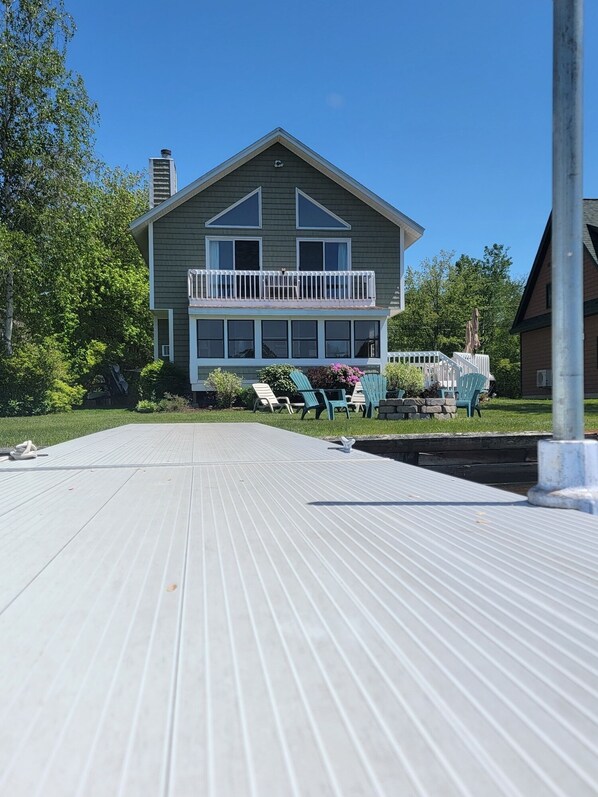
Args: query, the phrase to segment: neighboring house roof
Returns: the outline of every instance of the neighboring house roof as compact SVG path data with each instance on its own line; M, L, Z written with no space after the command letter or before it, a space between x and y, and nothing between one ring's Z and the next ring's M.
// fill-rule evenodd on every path
M511 333L517 333L550 325L551 313L546 313L525 320L526 311L551 242L552 226L552 213L548 219L545 229L516 314ZM583 199L583 244L598 268L598 199ZM598 304L598 298L584 302L584 315L594 314L597 310Z
M131 223L130 228L133 235L140 245L145 237L149 223L156 221L189 199L207 188L274 144L280 143L319 171L344 188L392 222L403 228L405 233L405 249L423 236L424 228L374 193L310 149L301 142L279 127L176 193Z

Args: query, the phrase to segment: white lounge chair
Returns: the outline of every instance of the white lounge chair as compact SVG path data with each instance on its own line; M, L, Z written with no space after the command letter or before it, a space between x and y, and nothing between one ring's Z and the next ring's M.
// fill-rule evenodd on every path
M365 398L360 380L355 385L353 392L347 402L348 406L355 411L360 411L365 412Z
M285 396L276 397L270 387L267 383L254 383L252 386L256 394L256 399L254 403L253 410L255 412L259 409L268 409L271 413L276 410L281 411L285 407L290 415L294 413L289 398Z

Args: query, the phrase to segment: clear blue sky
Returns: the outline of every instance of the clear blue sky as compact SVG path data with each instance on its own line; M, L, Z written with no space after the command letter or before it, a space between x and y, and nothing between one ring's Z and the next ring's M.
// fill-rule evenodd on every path
M485 244L502 243L510 247L516 277L528 275L551 204L552 0L424 0L415 3L404 0L302 0L298 2L219 0L103 0L99 3L65 1L79 28L69 51L70 65L83 75L89 94L100 106L97 152L109 165L144 171L148 158L168 146L173 152L181 188L279 125L425 227L424 237L406 252L406 263L414 266L443 249L479 256ZM598 47L598 2L586 0L585 113L585 196L598 197Z

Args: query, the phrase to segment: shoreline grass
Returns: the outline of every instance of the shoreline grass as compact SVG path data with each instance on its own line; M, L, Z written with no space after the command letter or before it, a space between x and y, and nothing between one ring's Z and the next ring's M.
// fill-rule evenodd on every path
M552 427L551 402L543 400L494 399L482 406L482 418L467 418L461 409L457 419L444 421L426 420L402 421L384 421L363 418L360 414L351 413L350 421L340 415L333 421L322 418L316 421L311 412L303 421L298 413L293 415L261 412L255 413L248 410L197 410L181 413L162 413L140 414L128 409L109 408L76 410L72 412L45 416L0 418L0 448L9 447L30 438L37 446L48 446L96 432L132 423L227 423L250 422L263 423L314 437L363 436L386 434L408 434L490 432L508 433L515 432L550 432ZM585 427L587 432L598 431L598 399L585 400Z

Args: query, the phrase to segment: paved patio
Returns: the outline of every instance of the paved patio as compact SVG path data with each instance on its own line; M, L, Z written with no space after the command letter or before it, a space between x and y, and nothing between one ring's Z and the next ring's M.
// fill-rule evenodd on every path
M121 427L49 448L34 462L0 463L0 794L15 797L109 797L288 795L425 795L429 797L515 795L595 796L598 792L598 519L580 513L534 508L514 495L358 452L346 454L333 444L256 424L162 424Z

